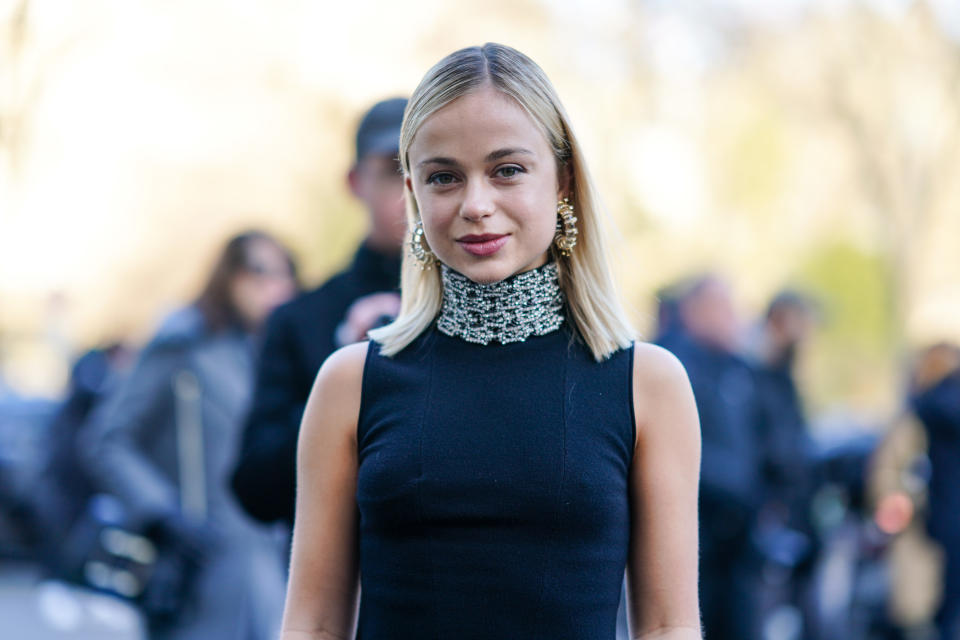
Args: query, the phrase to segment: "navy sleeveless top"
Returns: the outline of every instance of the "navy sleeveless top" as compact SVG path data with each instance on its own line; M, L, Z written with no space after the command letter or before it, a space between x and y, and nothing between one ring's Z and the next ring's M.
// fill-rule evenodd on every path
M364 371L358 430L359 561L362 585L357 638L364 640L455 640L484 639L613 640L630 533L628 481L634 443L632 395L632 348L621 350L599 364L565 324L561 330L515 343L479 345L446 335L432 327L392 359L380 354L377 343L370 343Z

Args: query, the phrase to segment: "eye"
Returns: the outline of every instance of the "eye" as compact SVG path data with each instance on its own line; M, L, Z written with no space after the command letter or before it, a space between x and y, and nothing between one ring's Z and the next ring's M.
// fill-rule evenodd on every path
M448 172L438 172L429 176L426 181L427 184L434 184L440 186L447 186L454 183L456 176Z
M517 165L507 165L498 168L495 172L497 176L508 179L517 177L520 174L526 172L523 168Z

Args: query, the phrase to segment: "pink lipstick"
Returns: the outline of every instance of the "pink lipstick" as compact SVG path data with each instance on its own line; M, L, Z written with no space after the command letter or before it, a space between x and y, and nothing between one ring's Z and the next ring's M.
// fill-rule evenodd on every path
M494 234L472 234L463 236L457 239L458 244L471 254L478 256L488 256L495 253L506 244L509 237L508 235Z

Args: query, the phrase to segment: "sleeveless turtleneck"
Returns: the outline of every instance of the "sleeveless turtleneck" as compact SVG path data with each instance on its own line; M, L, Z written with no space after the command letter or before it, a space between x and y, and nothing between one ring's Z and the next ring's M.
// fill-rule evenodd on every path
M358 503L361 597L358 640L417 640L524 639L614 640L620 589L627 556L630 522L628 482L634 439L631 382L633 349L625 349L598 363L562 318L557 328L516 341L496 340L483 345L438 330L437 322L397 355L388 358L371 342L365 364L358 429Z

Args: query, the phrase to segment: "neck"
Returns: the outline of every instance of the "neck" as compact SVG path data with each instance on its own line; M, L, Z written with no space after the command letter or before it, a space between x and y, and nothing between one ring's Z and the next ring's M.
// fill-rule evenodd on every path
M502 281L488 284L478 284L445 265L441 265L443 285L443 303L437 326L442 333L483 345L493 341L501 343L522 342L532 335L544 335L559 329L563 322L564 296L559 284L557 263L551 262L541 267L512 276Z

